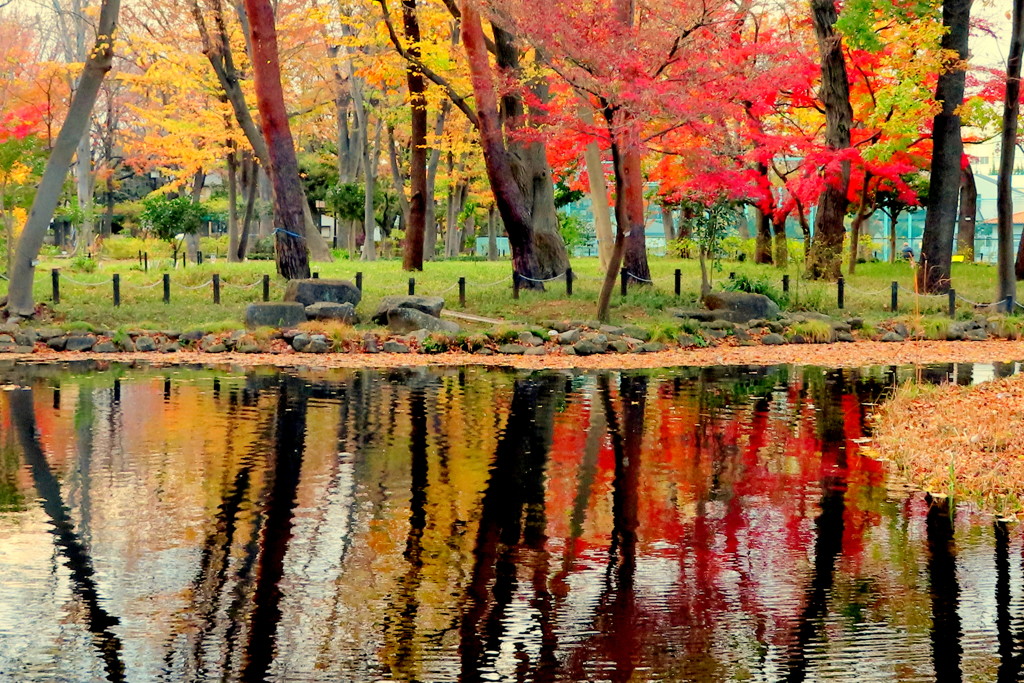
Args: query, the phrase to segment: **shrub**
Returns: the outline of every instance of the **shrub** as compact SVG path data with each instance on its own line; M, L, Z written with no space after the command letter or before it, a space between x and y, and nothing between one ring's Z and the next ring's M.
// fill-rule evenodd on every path
M768 297L781 307L786 304L788 298L773 285L765 276L753 277L741 273L731 280L726 280L723 285L726 290L760 294Z
M140 251L148 254L151 262L156 258L171 257L172 249L168 243L152 239L144 239L127 236L113 236L104 240L101 247L101 255L106 258L114 260L122 260L137 259Z
M951 321L946 318L928 318L923 321L923 333L926 338L932 340L946 340L950 331Z
M228 249L228 239L227 235L213 237L202 237L199 241L199 250L203 253L204 257L211 256L226 257Z
M69 270L77 272L94 272L97 267L97 262L93 259L83 255L79 255L71 259L69 263Z
M833 330L830 324L821 320L807 320L794 324L790 329L791 333L800 335L810 342L815 343L826 343L831 341L833 336Z
M275 242L273 236L267 236L256 240L253 244L247 256L249 260L273 260L275 256Z

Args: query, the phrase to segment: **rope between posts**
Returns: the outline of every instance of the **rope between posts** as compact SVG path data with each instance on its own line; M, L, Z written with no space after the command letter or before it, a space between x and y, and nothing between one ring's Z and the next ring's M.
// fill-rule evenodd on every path
M508 283L508 278L503 278L501 279L490 283L484 284L479 284L471 283L467 281L467 286L472 286L480 289L487 288L504 283Z
M845 291L849 293L855 293L867 296L876 296L880 294L890 293L890 287L885 287L881 289L869 291L850 286L849 284L844 284Z
M557 280L564 277L566 273L564 272L560 274L549 278L543 279L539 279L531 278L521 274L518 274L518 277L523 280L539 283L543 283L552 281Z
M453 290L458 287L458 283L455 284L445 289L438 293L438 295L442 295L447 293Z
M957 292L956 298L975 307L989 307L998 305L1004 303L1007 299L1005 298L1001 300L995 302L987 303L976 302L966 298L961 295ZM1019 306L1020 305L1018 302L1014 302Z
M247 285L237 285L227 281L221 278L221 284L226 287L233 287L241 289L251 289L258 286L262 284L262 279L256 281L251 284Z
M942 294L932 295L926 294L922 294L910 289L905 288L901 285L898 285L898 288L904 292L918 297L925 298L944 298L948 295Z
M68 282L72 284L83 286L92 287L104 286L113 282L110 279L99 282L85 282L76 280L67 276L61 276L61 282Z
M213 281L211 279L201 284L196 286L192 286L178 285L182 289L192 291L202 289L211 285Z
M632 273L626 270L626 274L630 277L638 281L647 283L652 284L655 282L651 279L643 278Z
M162 279L149 284L143 285L138 285L137 287L141 289L146 289L155 287L161 284L162 284Z

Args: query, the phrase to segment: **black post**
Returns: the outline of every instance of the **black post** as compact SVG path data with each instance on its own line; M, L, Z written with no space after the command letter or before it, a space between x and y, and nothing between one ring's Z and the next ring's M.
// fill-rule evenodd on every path
M891 284L891 297L890 312L896 312L898 307L898 282L894 280Z
M51 270L52 294L52 300L55 305L60 303L59 273L59 269L55 268Z
M415 295L415 278L409 278L408 283L408 295Z
M573 279L574 275L573 271L570 266L566 271L565 278L566 276L566 295L570 298L573 294Z
M843 277L839 277L837 283L837 301L839 310L844 308L845 288L845 281Z
M143 255L143 260L144 272L148 272L148 252L144 252Z
M956 311L956 293L955 289L948 289L948 314L951 319L955 319Z
M788 293L790 288L790 277L787 273L782 276L782 287L783 293Z
M518 273L514 270L512 274L513 290L513 299L518 300L520 296L520 285Z
M459 297L459 301L460 307L465 308L466 304L466 281L465 277L459 277L458 281Z
M139 264L142 265L143 254L142 250L139 250L138 252L138 256Z
M355 284L357 289L362 293L363 287L363 273L358 271L355 275Z
M262 287L263 301L268 303L270 296L270 276L264 273L262 280Z
M735 280L736 276L736 273L734 272L730 272L728 277L729 277L730 280Z
M216 273L212 275L213 295L213 304L220 304L221 299L220 295L221 291L220 284L221 286L220 278L219 274Z
M166 304L170 303L170 273L164 273L162 277L163 281L163 302Z
M196 255L197 259L197 265L201 265L203 262L203 254L201 251L197 251Z
M628 272L626 268L622 268L620 272L620 294L623 298L627 295L627 284Z
M120 305L120 278L119 274L112 274L113 292L113 305L116 307Z
M681 296L681 269L675 269L674 278L674 284L675 296Z
M319 273L317 272L313 272L312 274L312 278L315 279L319 279Z

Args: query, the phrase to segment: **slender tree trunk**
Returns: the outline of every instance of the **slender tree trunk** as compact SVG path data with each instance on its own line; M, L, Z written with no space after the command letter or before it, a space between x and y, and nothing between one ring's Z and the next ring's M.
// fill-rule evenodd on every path
M786 268L788 264L788 243L786 233L786 224L788 215L779 216L775 215L772 225L774 242L774 264L780 268Z
M857 212L851 224L851 234L848 273L854 275L859 255L859 247L861 231L863 226L874 210L873 204L869 202L869 193L871 177L871 173L866 173L864 178L860 201Z
M236 255L238 261L244 260L248 253L250 235L258 186L257 170L254 163L250 161L249 187L247 189L246 205Z
M936 100L942 103L942 109L935 117L933 127L933 154L931 164L931 178L927 204L928 208L922 240L921 265L916 273L919 291L927 293L940 293L949 290L954 226L956 220L963 151L960 116L957 112L963 101L968 53L969 23L972 0L943 0L943 25L947 30L941 41L942 48L956 54L937 79Z
M228 183L228 241L227 258L228 262L239 262L239 232L237 202L238 196L238 168L237 157L232 144L229 148L229 153L227 157Z
M1021 238L1013 274L1010 265L1003 266L1002 260L1004 256L1003 237L1006 237L1005 255L1007 264L1012 257L1013 223L1013 206L1011 182L1017 138L1020 104L1022 54L1024 50L1024 0L1014 0L1011 27L1011 40L1007 68L1007 82L1004 105L1002 141L999 175L997 182L997 217L1000 240L1000 298L1012 297L1016 302L1016 279L1024 279L1024 232Z
M110 69L113 56L114 33L121 0L102 0L100 10L95 46L89 53L70 104L67 116L56 139L39 185L25 226L18 240L14 266L11 272L7 309L12 314L28 316L34 312L33 291L34 262L38 255L57 204L72 159L89 123L102 80Z
M660 208L666 243L667 242L675 240L675 230L673 212L672 208L668 204L660 203Z
M362 260L373 261L377 258L375 207L375 198L377 169L379 156L381 123L378 119L374 143L371 147L367 139L364 149L365 182L363 227L364 233L364 241L361 256Z
M187 258L194 263L198 263L198 255L199 236L197 227L197 232L190 233L185 235L185 242ZM201 169L194 174L190 198L193 204L200 204L201 192L205 183L206 173Z
M584 159L588 176L589 190L600 262L602 269L607 269L610 259L614 240L611 222L611 213L608 203L608 189L600 150L596 142L592 141L587 144L584 153ZM585 104L580 107L581 118L586 125L593 126L594 122L593 114L589 106Z
M497 224L498 218L496 208L493 204L489 207L488 216L488 261L498 261L497 235Z
M965 262L974 262L977 204L978 195L974 175L969 162L962 171L959 204L959 214L957 234L957 252L964 256Z
M269 174L269 167L260 165L257 172L258 194L258 198L268 206L273 206L273 190ZM260 216L257 233L259 238L273 237L274 220L273 213L267 214L264 211L264 215Z
M429 156L427 167L427 176L425 214L424 261L430 261L435 258L437 235L436 204L436 178L441 156L441 144L435 144ZM434 125L434 137L436 141L444 134L445 123L452 104L445 99Z
M93 174L91 154L91 112L82 137L78 143L76 154L76 183L77 201L82 221L79 232L78 249L78 254L87 254L91 248L94 236L93 225L94 221L92 204L93 186L92 180Z
M757 232L755 242L754 262L760 264L770 264L773 262L772 255L772 239L771 216L770 212L757 209L756 213L757 217Z
M837 13L835 0L811 0L812 17L820 53L822 78L819 96L824 106L826 122L825 143L832 150L837 151L850 147L853 116L841 34L835 31ZM839 278L843 241L845 233L844 219L848 204L847 193L850 172L849 163L843 163L840 172L826 176L826 184L819 201L814 234L807 262L808 272L812 277L834 279Z
M299 179L299 169L285 106L281 78L274 13L270 0L244 0L250 27L257 105L260 113L262 130L268 147L271 180L274 189L276 222L281 228L275 231L277 270L286 279L311 277L305 241L302 236L305 228L305 219L302 207L305 201Z
M403 269L407 271L423 270L423 254L426 224L427 174L427 113L426 86L423 74L416 64L420 57L420 31L416 11L416 0L402 0L403 21L409 52L415 59L406 62L407 81L410 98L411 118L410 161L410 190L408 222L403 259Z

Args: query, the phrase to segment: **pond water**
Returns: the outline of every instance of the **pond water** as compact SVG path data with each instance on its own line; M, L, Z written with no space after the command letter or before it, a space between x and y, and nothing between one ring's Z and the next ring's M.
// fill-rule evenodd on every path
M1018 365L830 370L809 367L680 369L625 373L532 373L475 369L313 371L111 368L86 365L0 367L0 553L0 681L856 681L1019 680L1024 662L1024 533L961 506L954 510L889 483L883 466L857 449L871 408L900 378L968 382L1014 373Z

